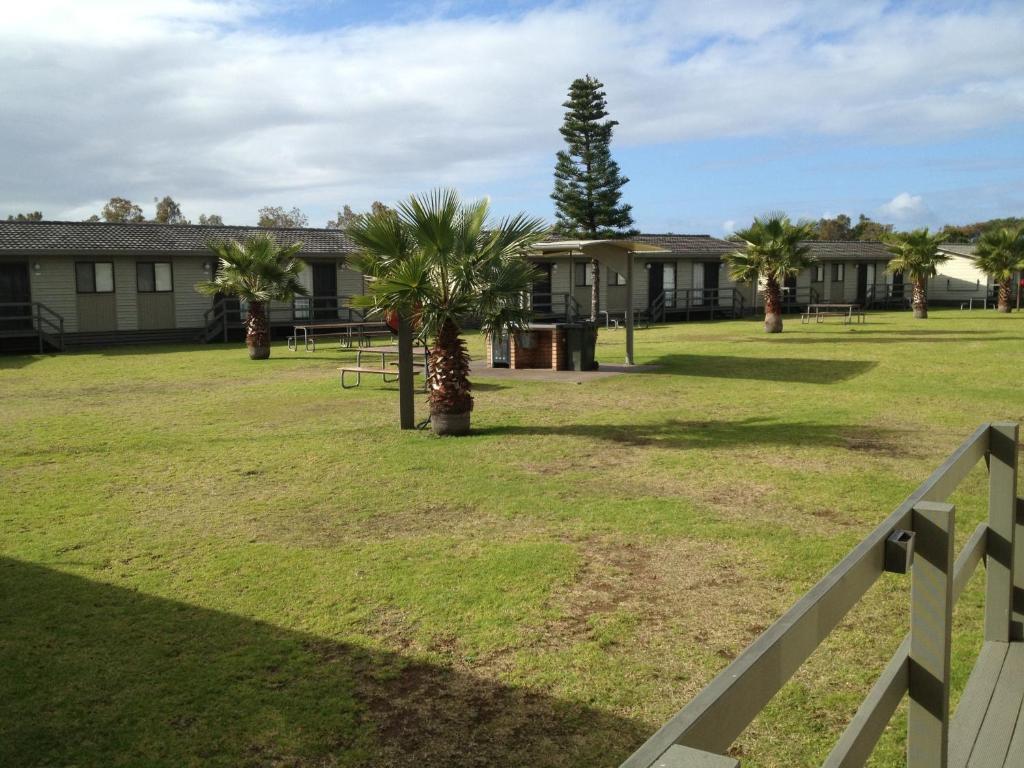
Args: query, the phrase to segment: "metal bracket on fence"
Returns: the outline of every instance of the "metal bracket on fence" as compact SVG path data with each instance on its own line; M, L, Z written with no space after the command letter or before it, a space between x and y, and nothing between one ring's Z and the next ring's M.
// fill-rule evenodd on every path
M901 529L896 529L886 538L884 552L884 570L891 573L904 574L908 573L913 563L914 555L914 546L915 536L914 532Z

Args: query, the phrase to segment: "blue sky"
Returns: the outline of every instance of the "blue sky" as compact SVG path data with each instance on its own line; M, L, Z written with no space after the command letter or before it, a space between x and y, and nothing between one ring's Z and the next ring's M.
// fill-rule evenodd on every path
M172 194L190 217L217 211L230 223L252 223L260 205L298 206L319 226L346 203L358 209L442 184L456 186L467 195L490 195L499 214L521 210L551 218L551 174L566 88L573 78L589 71L605 82L611 114L620 122L612 150L631 183L623 190L641 230L721 234L766 210L784 209L795 217L861 213L906 227L1024 214L1024 17L1016 3L763 2L759 0L600 2L355 2L351 0L161 0L41 0L8 10L0 37L0 92L8 115L0 124L0 214L39 209L50 218L86 218L113 195L127 196L151 210L153 197Z

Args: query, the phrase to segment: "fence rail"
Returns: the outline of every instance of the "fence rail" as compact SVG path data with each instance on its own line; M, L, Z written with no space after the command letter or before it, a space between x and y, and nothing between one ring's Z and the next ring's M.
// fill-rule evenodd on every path
M945 766L949 724L949 654L952 626L952 606L978 563L984 558L987 566L985 640L1019 639L1021 616L1014 613L1014 546L1018 505L1024 506L1017 498L1018 425L1007 423L981 425L945 462L794 606L762 634L685 707L623 763L621 768L651 768L664 762L678 768L698 768L704 756L725 759L727 766L739 763L724 756L729 747L884 572L893 569L894 532L910 532L902 538L911 542L911 631L888 664L824 764L831 768L863 765L902 698L909 692L908 735L908 767ZM953 506L943 503L982 458L989 468L989 520L975 530L953 564ZM911 665L924 673L909 675Z

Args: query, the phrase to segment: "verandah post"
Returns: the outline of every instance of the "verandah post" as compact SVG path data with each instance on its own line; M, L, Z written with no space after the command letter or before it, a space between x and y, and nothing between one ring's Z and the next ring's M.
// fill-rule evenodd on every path
M987 573L984 640L989 641L1006 642L1012 639L1021 639L1024 606L1018 604L1014 610L1014 589L1024 589L1024 543L1024 534L1017 536L1017 494L1018 424L1000 422L990 425L988 462L989 476L989 500L988 539L986 543L986 569Z
M908 768L947 768L948 758L950 660L952 613L954 506L944 503L920 502L913 508L912 517L915 536L911 591L909 690L907 761Z

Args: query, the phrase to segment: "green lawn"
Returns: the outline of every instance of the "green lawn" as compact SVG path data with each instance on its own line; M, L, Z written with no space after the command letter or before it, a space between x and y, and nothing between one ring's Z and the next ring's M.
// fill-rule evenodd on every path
M757 322L696 323L637 331L637 362L661 364L661 371L573 384L478 379L473 437L449 440L397 429L397 393L377 382L345 392L337 384L338 352L290 353L279 345L268 362L250 362L241 346L135 348L48 357L0 357L0 766L614 766L689 699L910 492L983 420L1024 420L1021 374L1024 316L940 309L924 323L904 314L872 315L864 327L788 325L782 337L764 337ZM906 625L906 580L888 575L736 744L745 766L793 766L818 764L901 638ZM959 605L955 667L961 685L978 646L982 577L977 577ZM961 537L984 516L984 475L979 469L956 497ZM877 765L902 765L899 722L878 750ZM601 331L598 358L621 363L623 331Z

